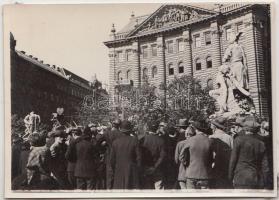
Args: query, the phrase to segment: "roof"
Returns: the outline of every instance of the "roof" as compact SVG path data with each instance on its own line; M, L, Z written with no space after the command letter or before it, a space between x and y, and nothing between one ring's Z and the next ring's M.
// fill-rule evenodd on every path
M37 60L39 59L32 56L33 55L28 55L23 51L19 51L15 50L18 55L19 56L25 60L32 63L37 66L54 74L60 77L75 83L80 85L89 89L90 85L89 84L90 82L83 78L73 73L66 69L61 67L57 67L54 65L50 66L49 64L45 64L41 61Z
M146 19L149 17L149 13L148 15L144 15L135 17L131 17L130 20L127 25L126 25L118 32L116 33L124 33L132 31L136 26L140 24Z
M138 33L150 20L154 20L154 16L156 16L162 10L167 6L184 6L194 10L197 10L205 14L201 19L193 20L174 25L169 28L173 29L190 24L202 22L208 20L217 16L221 13L224 14L228 14L232 11L236 11L240 8L245 7L250 4L234 3L236 4L215 4L195 3L191 4L164 4L162 5L152 13L148 15L146 15L135 17L131 17L127 25L124 26L121 30L116 33L114 40L104 42L105 45L110 45L116 42L121 42L125 41L130 38L152 34L163 31L168 30L168 26L156 30L146 31L143 33Z

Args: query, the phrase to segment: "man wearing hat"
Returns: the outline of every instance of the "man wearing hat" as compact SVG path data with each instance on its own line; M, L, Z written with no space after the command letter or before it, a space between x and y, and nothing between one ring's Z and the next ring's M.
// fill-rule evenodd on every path
M188 167L186 171L186 179L187 177L186 185L187 189L205 189L209 188L209 183L212 178L211 172L211 168L213 160L212 141L208 137L207 132L208 130L207 121L200 119L192 122L191 125L195 129L196 135L190 138L186 141L184 146L181 152L184 152L185 158L187 154L186 152L189 152L189 163Z
M245 120L245 117L237 117L235 121L233 122L231 122L232 127L231 128L231 135L233 138L234 139L239 136L241 135L245 135L245 131L244 133L242 125Z
M105 156L106 170L106 188L108 189L112 189L112 179L111 181L112 173L110 161L110 157L112 145L113 141L118 138L123 136L123 133L118 129L120 129L121 121L120 119L117 119L112 122L112 130L105 131L103 134L98 134L96 138L97 138L98 147L99 146L101 146L106 148Z
M74 128L69 131L69 144L65 156L68 161L67 168L68 180L70 188L71 189L75 189L76 187L76 179L74 175L75 168L76 164L76 160L75 159L70 157L70 155L74 155L72 153L75 149L75 143L78 138L82 135L82 132L80 128Z
M147 123L147 127L148 133L142 138L141 145L143 156L143 163L144 177L143 184L145 189L164 189L164 182L163 164L166 158L166 149L165 144L163 139L159 136L157 131L159 126L159 123L155 121L151 121Z
M177 130L178 128L178 134L177 139L178 141L176 142L182 141L186 139L185 137L185 133L186 129L188 126L189 125L187 119L179 119L178 124L176 124Z
M214 159L213 176L214 179L213 184L213 188L220 189L226 189L231 187L230 181L228 179L228 173L229 163L231 151L233 147L233 138L225 132L226 129L225 124L226 120L223 118L219 117L211 121L211 127L213 134L208 137L214 142L212 142L213 146L213 149L215 153Z
M234 188L239 189L262 189L267 186L268 168L268 164L266 152L266 148L263 142L258 139L255 134L258 132L260 125L255 119L256 118L247 117L243 123L242 121L242 125L245 132L245 135L237 137L234 141L234 145L232 150L229 169L229 177L233 182Z
M120 131L123 135L123 136L114 140L112 144L111 151L111 163L110 161L112 171L112 175L111 179L113 183L112 189L139 189L139 177L141 158L138 139L135 137L129 135L133 133L133 128L131 122L127 121L123 121L120 127Z
M67 161L65 157L65 154L67 150L67 145L65 144L67 136L64 126L59 126L53 131L51 135L54 139L54 143L50 146L51 158L51 171L54 177L57 181L59 185L60 189L67 189L69 185L68 183L67 172Z

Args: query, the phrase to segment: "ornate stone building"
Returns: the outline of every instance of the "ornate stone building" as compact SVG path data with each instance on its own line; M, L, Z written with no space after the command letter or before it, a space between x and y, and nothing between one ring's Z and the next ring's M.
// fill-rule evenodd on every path
M263 4L227 4L218 6L213 9L213 5L198 7L191 5L181 4L163 5L150 15L136 17L132 15L128 24L121 30L117 32L113 26L110 40L103 43L109 48L110 72L110 95L115 94L115 86L119 84L128 84L132 83L134 87L138 87L142 84L144 79L148 79L148 82L158 87L160 83L167 83L176 76L187 75L191 75L200 80L201 86L215 87L215 78L218 67L222 64L222 58L227 47L230 37L233 33L244 32L238 41L242 45L247 58L249 81L249 91L254 102L257 113L263 116L268 116L271 103L271 83L270 38L270 16L269 5Z
M86 95L92 94L92 90L91 83L66 69L65 68L47 64L40 60L34 56L30 55L23 51L19 51L15 49L16 45L16 41L11 33L10 41L11 63L11 110L12 114L16 114L23 117L33 110L35 113L40 115L42 120L46 124L50 122L51 113L56 112L56 107L63 107L65 110L66 120L70 120L73 119L83 100Z

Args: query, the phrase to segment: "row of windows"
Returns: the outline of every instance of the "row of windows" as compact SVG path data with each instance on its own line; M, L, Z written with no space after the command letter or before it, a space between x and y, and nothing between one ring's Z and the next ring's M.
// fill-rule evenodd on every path
M119 62L126 61L130 61L132 58L132 54L133 56L132 50L128 50L126 51L117 51L116 54L116 61Z
M193 36L194 38L194 45L197 49L198 48L202 46L201 35L199 34L197 34ZM205 31L204 36L205 45L210 45L211 43L211 32L209 31L210 32L206 32Z
M117 75L117 80L120 81L125 79L130 80L132 79L131 72L131 70L127 70L126 74L122 73L122 71L119 71Z
M202 63L200 58L197 58L195 61L195 67L196 71L198 71L202 69ZM212 68L212 59L209 55L206 59L206 68Z

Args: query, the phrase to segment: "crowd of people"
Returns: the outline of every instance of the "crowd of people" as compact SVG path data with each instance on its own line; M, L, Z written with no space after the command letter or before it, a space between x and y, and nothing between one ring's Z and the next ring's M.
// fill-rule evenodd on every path
M60 126L50 132L35 132L29 135L28 142L23 143L19 137L13 137L12 146L12 189L17 190L68 190L79 189L83 190L114 189L231 189L272 189L273 185L272 142L268 121L259 122L254 116L239 117L228 125L228 121L221 117L210 120L199 119L193 120L180 119L176 126L169 126L166 122L153 121L147 122L145 134L138 134L131 122L127 120L114 119L112 127L100 130L97 124L91 123L84 127L74 127L70 129Z

